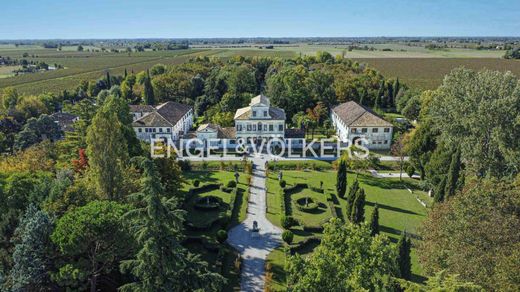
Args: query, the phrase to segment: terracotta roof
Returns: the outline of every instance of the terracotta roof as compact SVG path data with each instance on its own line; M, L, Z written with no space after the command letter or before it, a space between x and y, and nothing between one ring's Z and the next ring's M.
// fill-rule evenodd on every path
M236 131L235 127L230 127L220 128L219 126L219 129L217 137L223 139L235 139L236 135Z
M69 113L63 112L57 112L55 113L54 113L50 116L60 127L62 131L68 131L66 132L74 131L73 124L79 117L75 115Z
M206 124L202 124L198 127L196 131L199 132L197 131L202 131L206 129L218 130L219 126L214 124L208 123Z
M360 105L353 101L351 101L338 105L331 110L344 122L346 126L385 126L392 127L393 125L389 122L385 120L377 114L370 109L364 106Z
M129 104L130 112L151 112L155 111L155 108L153 106L149 105L130 105Z
M153 112L149 114L148 114L133 122L132 125L135 127L173 127L174 125L167 120L158 113L157 112Z
M141 127L145 126L152 127L172 127L185 115L192 109L192 107L178 103L169 101L158 106L148 114L144 116L133 122L133 127ZM142 106L142 110L143 109L148 111L150 106Z
M285 120L286 118L285 113L283 109L273 107L269 107L269 116L271 117L266 118L258 117L254 117L254 120ZM236 120L244 120L251 119L252 117L251 111L251 107L249 106L247 107L241 108L236 111L234 118Z

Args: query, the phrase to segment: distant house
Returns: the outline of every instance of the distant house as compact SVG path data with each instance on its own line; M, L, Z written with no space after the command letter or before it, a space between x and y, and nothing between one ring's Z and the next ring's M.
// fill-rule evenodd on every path
M69 113L63 112L56 112L49 116L54 120L54 121L60 128L62 132L70 132L74 131L74 129L73 124L78 121L79 121L79 117L75 115Z
M393 129L393 125L368 108L358 104L355 102L351 101L339 105L333 108L331 112L331 116L332 122L339 140L343 142L351 141L353 144L357 139L364 138L369 142L364 146L370 149L390 149L391 145Z
M236 134L236 139L245 138L252 138L256 140L262 139L279 138L284 138L285 134L285 122L286 116L284 110L276 107L271 107L269 98L263 95L259 95L251 99L249 106L237 110L234 117Z
M175 141L188 132L193 124L193 107L174 102L169 101L155 107L144 105L130 105L130 111L134 120L132 124L134 130L138 138L145 141L149 141L153 138L169 138Z

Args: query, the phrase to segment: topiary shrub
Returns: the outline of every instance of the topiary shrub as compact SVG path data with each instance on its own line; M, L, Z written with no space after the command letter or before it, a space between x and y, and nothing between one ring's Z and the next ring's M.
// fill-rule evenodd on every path
M318 209L319 206L318 205L311 197L304 197L297 199L295 202L296 207L301 211L308 212L310 212Z
M200 182L197 178L196 181L195 179L193 183L194 187L199 187L200 183Z
M230 188L235 188L237 185L236 181L232 180L229 180L227 183L227 187Z
M293 226L296 225L297 225L297 221L291 216L282 216L281 220L281 224L284 229L288 229Z
M218 230L216 236L217 241L222 244L223 243L227 240L228 236L228 234L226 230L220 229L222 230Z
M282 234L282 238L284 242L290 245L292 243L294 236L293 232L292 232L289 230L285 230Z
M281 188L285 188L286 186L286 181L282 179L283 180L280 180L279 184Z
M196 209L205 210L214 210L220 208L222 201L222 199L218 197L209 195L211 196L209 196L201 197L196 199L194 206Z

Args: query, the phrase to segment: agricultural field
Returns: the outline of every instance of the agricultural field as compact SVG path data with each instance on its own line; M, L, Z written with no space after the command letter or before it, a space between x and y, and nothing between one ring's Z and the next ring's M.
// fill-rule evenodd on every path
M463 66L469 69L478 70L488 69L502 71L510 71L517 76L520 76L520 60L503 59L495 58L364 58L355 60L365 63L381 72L386 77L397 77L410 87L421 89L435 89L441 84L445 75L455 68Z
M226 59L235 56L258 56L290 58L302 55L313 55L320 51L326 51L334 55L341 55L370 65L388 77L398 77L409 86L421 89L434 89L441 83L444 76L454 68L461 66L478 70L486 68L503 71L510 71L520 76L520 61L500 59L505 51L497 50L483 50L455 48L436 50L429 50L419 46L389 43L390 44L367 44L377 49L373 51L363 50L348 51L346 44L339 46L312 44L277 45L272 49L262 49L250 46L236 47L200 47L195 46L191 49L168 51L123 52L119 53L101 52L99 48L86 46L84 52L78 52L75 47L63 47L61 51L34 46L0 45L0 56L7 56L20 59L24 53L30 54L27 60L46 63L50 65L57 64L64 65L64 69L15 76L11 76L13 68L0 66L0 89L9 86L14 86L19 92L27 94L38 94L44 92L59 92L65 89L73 89L83 80L92 80L103 76L106 71L116 74L123 74L124 70L138 72L149 68L156 64L179 64L197 56L209 56Z
M430 204L430 198L423 192L418 189L417 181L406 178L401 183L398 178L387 179L375 178L367 174L348 173L348 181L349 187L356 178L367 195L367 199L365 207L365 217L367 221L376 203L379 207L379 220L381 233L387 235L394 244L404 229L415 241L418 227L426 215L427 209L417 201L415 195ZM282 171L284 179L289 187L302 183L308 184L309 188L303 188L290 195L290 199L286 199L286 204L290 204L290 211L294 217L305 225L318 226L331 217L332 211L327 200L331 195L337 218L345 218L346 200L341 198L337 198L335 188L336 172L317 166L316 171L306 167L302 170L286 170ZM278 179L278 171L272 169L268 175L267 186L267 218L276 225L281 226L282 208L280 193L281 189ZM272 274L271 286L275 292L283 289L285 281L284 264L285 258L282 247L271 253L268 258ZM295 235L293 244L302 243L312 237L319 237L321 232L308 231L300 226L290 228ZM413 280L419 282L425 278L414 249L412 249L412 264ZM296 206L297 200L304 197L309 197L318 204L318 208L314 209L310 212L303 212ZM310 242L299 247L299 253L304 254L310 253L317 243ZM323 193L316 192L310 186L318 188L323 183ZM410 193L407 188L411 189L414 193Z

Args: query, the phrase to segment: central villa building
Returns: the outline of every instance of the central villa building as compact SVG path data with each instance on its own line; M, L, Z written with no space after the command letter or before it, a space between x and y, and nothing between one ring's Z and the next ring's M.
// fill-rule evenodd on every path
M138 138L145 141L156 138L168 138L175 142L182 138L186 139L197 138L205 144L210 140L210 146L217 147L232 147L240 141L252 140L254 142L267 141L273 139L296 139L300 141L305 137L303 129L286 129L286 115L283 109L272 106L268 97L261 94L251 99L249 106L238 109L234 116L234 127L223 127L213 124L204 124L199 126L195 132L190 132L193 125L194 116L192 107L174 102L167 102L157 106L143 105L131 105L130 110L134 120L132 124ZM389 149L391 144L393 128L392 124L381 117L368 108L351 101L335 106L331 111L331 119L336 132L337 139L341 142L350 143L364 137L367 141L366 148L373 149Z

